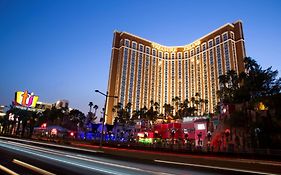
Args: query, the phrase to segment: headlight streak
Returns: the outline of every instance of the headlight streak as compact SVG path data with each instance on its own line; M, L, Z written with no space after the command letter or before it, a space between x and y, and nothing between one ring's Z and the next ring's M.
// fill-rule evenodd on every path
M104 170L99 168L95 168L93 167L87 166L77 163L75 163L59 159L51 157L36 153L27 151L25 150L12 147L6 145L0 144L0 146L15 150L22 152L26 152L25 153L34 155L48 159L55 160L53 161L58 161L64 163L69 164L80 167L88 169L97 171L108 174L121 175L129 175L125 173L120 173L120 172Z
M77 154L71 154L64 152L55 150L51 150L47 148L43 148L30 145L26 145L21 143L17 143L12 141L8 141L5 143L11 144L9 145L13 146L15 145L24 149L30 149L30 150L39 152L40 151L49 154L57 155L58 156L62 156L74 159L82 160L87 162L91 162L108 166L116 167L131 170L138 171L151 174L164 175L174 175L170 173L146 170L134 167L131 167L119 164L102 161L94 159L93 158ZM27 152L31 154L40 155L37 153L32 152L25 150L19 149L7 146L9 148L14 149L20 151ZM55 160L60 160L60 159L53 158L48 156L44 155L41 154L41 157L49 158ZM67 162L69 161L62 160L63 161ZM117 174L120 174L120 172L117 172ZM88 166L83 165L83 166L88 167ZM80 166L81 164L77 165ZM0 145L1 147L1 143Z
M202 165L189 163L175 162L171 161L159 160L155 159L154 161L156 162L170 164L180 165L196 167L212 169L218 169L222 170L238 172L247 173L255 174L266 175L274 175L276 174L262 172L256 171L247 170L231 168L221 167L216 166Z

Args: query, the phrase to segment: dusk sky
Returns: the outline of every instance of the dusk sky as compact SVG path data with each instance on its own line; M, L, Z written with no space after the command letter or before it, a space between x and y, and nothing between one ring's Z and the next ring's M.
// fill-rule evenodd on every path
M0 105L9 105L14 97L14 93L19 90L33 92L39 96L39 101L53 103L60 99L68 99L71 107L76 108L86 113L89 109L88 105L90 101L102 108L104 104L105 97L94 92L96 88L105 93L107 88L112 42L114 30L125 31L166 46L183 45L190 43L227 23L235 22L239 19L243 21L246 51L247 55L255 59L264 68L271 66L281 72L281 58L280 54L281 48L281 0L264 0L218 1L214 0L210 1L166 0L134 0L120 1L114 0L110 1L103 0L99 1L91 0L87 1L61 0L23 0L0 0L0 54L1 66L0 73L1 77L0 88Z

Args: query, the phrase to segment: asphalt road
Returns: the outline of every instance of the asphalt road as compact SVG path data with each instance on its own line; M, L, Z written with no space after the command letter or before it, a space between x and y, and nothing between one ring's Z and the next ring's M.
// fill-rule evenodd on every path
M4 140L0 139L0 171L4 174L13 174L4 168L6 168L18 174L61 174L65 175L70 174L97 174L130 175L142 175L146 174L163 175L172 174L170 175L209 174L245 174L246 172L240 172L228 170L214 169L190 166L170 164L166 162L158 162L146 160L146 161L137 159L125 158L107 155L103 155L103 153L93 151L88 153L84 151L74 150L72 151L68 149L67 151L63 150L62 148L58 149L51 148L47 145L38 146L12 141ZM253 172L248 172L250 174L256 174Z

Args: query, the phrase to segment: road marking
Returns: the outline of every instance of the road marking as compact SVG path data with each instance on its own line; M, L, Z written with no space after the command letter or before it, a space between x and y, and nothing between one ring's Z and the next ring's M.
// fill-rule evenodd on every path
M11 175L20 175L15 172L1 165L0 166L0 170L1 170Z
M239 162L246 163L244 162L248 163L259 164L270 165L277 166L281 166L281 163L277 162L270 161L264 162L256 160L243 159L239 159L234 161Z
M13 159L13 160L12 162L18 165L22 166L26 168L34 171L40 174L47 175L56 175L52 173L45 170L29 164L18 160L17 159Z
M179 165L191 166L196 167L206 168L215 169L225 170L229 171L233 171L247 173L257 174L264 175L278 175L276 174L269 173L263 172L255 171L239 169L232 168L228 168L215 166L203 165L187 163L177 162L170 161L160 160L155 159L154 161L156 162L163 163Z

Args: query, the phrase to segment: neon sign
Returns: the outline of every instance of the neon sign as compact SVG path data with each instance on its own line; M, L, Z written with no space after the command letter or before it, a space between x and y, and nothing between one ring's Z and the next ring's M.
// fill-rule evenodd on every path
M32 94L34 93L28 93L28 91L17 91L16 94L15 99L16 103L21 105L22 106L26 107L30 107L34 108L35 107L39 97L34 95Z

